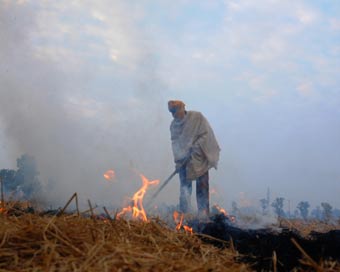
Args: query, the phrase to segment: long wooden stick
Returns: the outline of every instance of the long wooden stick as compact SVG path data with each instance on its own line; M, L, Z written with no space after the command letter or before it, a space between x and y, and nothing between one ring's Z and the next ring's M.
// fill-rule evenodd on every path
M192 157L187 157L182 163L179 167L177 167L174 171L163 183L158 189L152 196L147 206L150 206L154 200L158 195L161 191L169 182L178 172L179 174L180 169L186 165L189 161L191 158ZM194 142L195 142L198 140L196 139Z
M112 221L112 218L109 213L105 206L103 208L109 220Z
M76 192L75 195L76 193L75 199L77 212L78 218L80 215L80 214L78 202L78 197Z
M90 212L92 220L93 220L94 224L96 224L96 218L95 218L91 202L88 198L88 204L90 208ZM94 232L94 230L95 229L91 228L90 229L92 240L94 243L96 240L96 236Z
M92 219L96 219L94 218L94 214L93 210L92 205L89 199L88 198L88 203L90 210L90 212Z
M176 169L163 183L158 189L152 196L148 203L147 203L146 207L149 207L153 202L158 195L161 191L168 183L178 172L178 169Z
M85 214L89 212L91 212L91 209L86 210L79 213L82 215ZM99 205L94 205L96 206L92 207L92 209L93 210L95 210L98 206Z
M64 212L73 199L74 198L78 199L77 198L77 193L75 192L68 201L62 210L59 212L58 216L61 216ZM77 205L77 200L76 203ZM78 211L79 213L79 210Z

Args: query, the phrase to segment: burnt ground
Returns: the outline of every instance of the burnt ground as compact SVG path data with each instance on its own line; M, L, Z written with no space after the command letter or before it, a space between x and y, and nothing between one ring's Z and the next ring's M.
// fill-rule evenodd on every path
M211 216L211 221L207 223L190 222L198 233L208 235L223 241L208 238L205 236L201 238L206 242L213 244L218 247L233 247L241 254L237 261L249 263L255 271L273 271L273 253L275 252L277 261L276 266L277 271L290 271L297 267L305 269L300 261L305 255L301 252L301 248L317 263L328 259L340 261L340 230L333 230L325 233L313 232L307 237L303 237L295 230L285 229L272 229L268 228L258 229L242 229L234 225L227 217L222 214ZM295 240L300 247L300 251L292 241Z

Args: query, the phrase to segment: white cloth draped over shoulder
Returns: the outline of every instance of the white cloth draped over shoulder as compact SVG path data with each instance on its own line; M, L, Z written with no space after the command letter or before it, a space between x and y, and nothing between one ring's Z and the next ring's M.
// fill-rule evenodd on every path
M170 127L172 146L175 164L184 159L189 153L191 150L191 158L186 167L187 180L194 180L201 176L212 167L217 168L219 157L220 148L210 125L204 116L200 112L192 111L187 111L185 117L182 119L174 119L171 123Z

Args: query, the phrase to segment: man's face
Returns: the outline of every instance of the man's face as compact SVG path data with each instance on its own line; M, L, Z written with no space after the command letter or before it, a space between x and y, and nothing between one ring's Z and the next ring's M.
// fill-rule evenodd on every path
M172 115L173 117L173 118L177 119L181 119L183 116L184 112L184 108L179 106L170 106L169 104L168 110L169 108L169 113L170 111Z

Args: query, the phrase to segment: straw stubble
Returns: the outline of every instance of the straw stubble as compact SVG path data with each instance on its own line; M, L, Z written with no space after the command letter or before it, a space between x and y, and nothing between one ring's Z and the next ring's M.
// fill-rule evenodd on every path
M220 249L205 243L197 236L180 231L174 231L158 220L152 220L148 222L119 220L94 220L86 217L54 216L42 216L35 214L24 214L19 217L0 215L0 271L7 271L226 271L248 271L247 266L235 262L235 253L228 249Z

